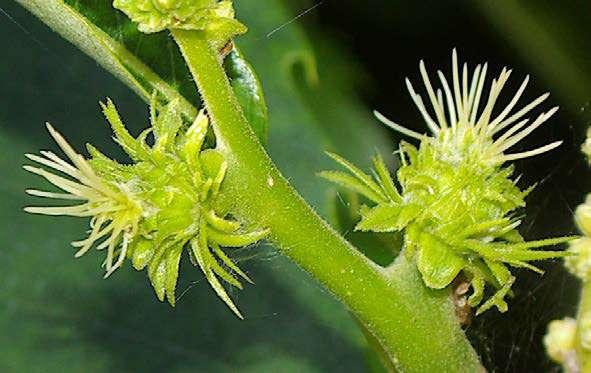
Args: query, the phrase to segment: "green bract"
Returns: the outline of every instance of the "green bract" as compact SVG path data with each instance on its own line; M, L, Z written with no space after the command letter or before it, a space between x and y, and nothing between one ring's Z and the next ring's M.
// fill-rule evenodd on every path
M521 267L542 272L527 262L563 256L564 252L531 250L538 247L553 245L568 241L571 237L525 242L517 230L520 221L515 215L516 210L525 205L524 198L532 188L522 191L511 178L513 166L503 167L504 162L541 153L557 146L559 141L528 152L504 155L505 150L517 143L551 116L557 109L543 113L527 127L527 119L511 125L546 98L546 94L513 115L509 115L527 84L527 78L509 105L494 119L490 119L496 98L511 72L504 68L499 78L493 82L489 96L481 115L477 117L487 67L477 66L469 86L467 68L464 64L463 77L459 76L455 50L453 56L453 95L443 74L439 73L448 104L448 117L445 116L442 90L434 92L422 62L421 71L437 120L432 119L419 96L407 79L407 84L412 97L433 133L432 137L422 135L389 121L377 113L379 118L398 131L420 140L419 148L405 142L400 145L401 166L397 173L398 187L392 180L384 162L379 156L374 159L374 176L368 175L338 156L330 155L350 172L331 171L323 172L321 176L364 195L376 205L361 208L362 218L356 228L363 231L389 232L404 231L405 254L414 259L426 285L432 288L441 289L449 285L461 272L471 283L473 291L467 302L472 306L480 305L477 315L496 305L502 313L508 308L504 298L509 293L515 278L506 266ZM497 289L496 293L482 304L486 282ZM510 128L498 137L494 135L503 128Z
M145 33L153 33L168 29L203 30L213 31L218 34L220 40L226 41L235 35L246 32L246 27L235 19L232 1L228 0L221 1L213 0L113 0L113 6L127 14L134 22L138 23L138 29Z
M244 232L239 222L226 218L226 212L216 203L228 165L219 151L213 149L202 150L209 120L202 110L191 126L185 126L174 101L158 112L154 103L151 109L151 127L134 139L126 129L110 99L103 107L104 114L112 126L116 140L132 160L132 164L122 164L108 158L92 146L87 145L92 159L86 160L72 149L59 133L48 125L51 134L72 163L66 162L52 152L42 151L41 156L27 155L30 159L64 175L60 176L37 167L25 166L27 170L42 176L66 193L60 193L32 190L26 192L36 196L82 202L77 204L60 207L27 207L28 212L49 215L65 215L91 218L89 236L85 239L71 244L79 250L75 256L80 257L92 247L108 250L104 265L107 277L123 264L125 257L130 258L134 268L139 270L147 269L148 275L158 297L161 301L166 297L171 305L175 305L175 291L181 254L187 248L192 262L199 266L218 295L237 315L242 317L217 278L242 289L239 277L251 282L247 275L239 269L220 247L240 247L255 243L266 235L266 230ZM147 138L152 133L154 140L153 146L148 145Z

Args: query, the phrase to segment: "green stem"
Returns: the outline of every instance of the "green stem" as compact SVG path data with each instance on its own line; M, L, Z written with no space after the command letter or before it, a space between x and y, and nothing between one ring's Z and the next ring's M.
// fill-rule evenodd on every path
M444 371L449 372L474 372L480 369L479 360L458 324L447 292L428 290L423 284L413 264L400 255L393 269L395 277L390 278L383 269L370 261L336 232L314 212L281 175L258 141L244 117L223 69L218 51L212 48L205 32L174 30L173 34L192 73L212 121L219 150L223 151L230 166L224 185L224 193L234 201L233 213L257 225L269 228L271 232L269 239L285 254L324 285L343 303L347 306L381 344L385 352L399 371L412 372Z
M591 341L591 284L588 280L582 282L581 296L577 318L577 330L575 346L580 372L591 372L591 349L589 349L589 344Z

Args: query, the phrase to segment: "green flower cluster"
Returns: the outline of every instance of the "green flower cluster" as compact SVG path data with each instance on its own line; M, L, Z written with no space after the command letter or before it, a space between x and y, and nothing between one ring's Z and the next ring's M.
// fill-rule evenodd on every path
M443 75L439 73L448 102L449 118L445 117L441 89L435 95L422 61L421 70L437 119L433 119L427 111L420 96L416 94L411 84L406 81L412 97L433 133L432 137L419 134L390 121L377 114L380 119L393 128L420 141L419 148L403 141L400 146L401 167L397 171L398 187L392 179L381 156L374 159L374 174L370 176L340 157L330 155L349 172L327 171L320 174L325 178L361 194L374 203L370 206L363 206L360 212L361 220L355 229L363 231L386 232L403 231L405 255L414 259L426 285L435 289L446 288L461 273L471 284L473 291L467 301L470 306L478 306L477 315L495 306L503 313L508 308L504 298L511 294L510 289L515 280L508 267L526 268L541 273L530 261L565 256L565 252L532 250L540 247L554 245L571 240L571 237L525 242L517 230L520 223L514 212L525 205L524 199L531 189L521 191L512 179L513 166L503 167L504 162L538 154L558 146L559 141L531 151L505 155L505 150L517 143L552 115L556 109L543 113L530 125L526 127L527 119L508 127L545 98L546 94L515 114L509 114L527 83L527 78L510 105L495 119L490 117L495 101L510 72L504 68L500 77L493 82L489 98L480 117L476 116L487 67L477 66L470 86L465 64L461 85L455 52L453 58L455 96L451 91ZM486 284L490 285L497 291L482 304ZM493 135L502 128L510 128L495 140Z
M511 215L516 209L525 205L523 199L530 190L520 191L510 178L512 167L502 169L491 167L487 169L471 162L452 163L439 158L436 143L426 141L418 149L407 143L401 143L402 164L397 173L401 194L393 182L381 157L374 158L374 177L364 173L353 165L334 154L330 155L350 172L328 171L320 173L324 178L358 192L376 204L372 207L364 206L360 210L361 220L355 228L361 231L386 232L405 231L404 241L405 255L414 259L426 285L435 289L445 288L463 271L464 276L472 283L473 291L467 302L474 307L482 302L486 282L498 289L496 293L478 308L477 315L496 305L500 311L506 311L507 305L503 298L508 294L515 279L505 265L541 271L527 262L561 256L562 252L530 250L537 247L553 245L570 240L563 238L525 242L516 229L520 221Z
M246 27L235 19L232 1L228 0L221 1L213 0L114 0L113 6L127 14L134 22L138 23L138 29L145 33L153 33L168 29L201 30L211 30L225 35L226 39L238 34L246 33Z
M220 283L219 278L238 288L243 288L238 278L252 282L226 254L221 247L241 247L257 242L267 234L266 230L245 232L238 221L227 218L227 211L217 202L228 165L221 153L214 149L202 150L209 121L203 110L188 129L176 108L176 102L172 102L158 112L154 103L151 108L151 127L134 139L126 129L110 99L102 108L112 127L117 141L133 161L131 164L122 164L110 159L92 146L87 146L92 159L86 160L72 149L58 132L48 125L50 132L72 163L66 162L53 153L44 151L41 156L27 155L31 160L53 169L53 173L40 168L25 166L27 170L42 176L66 193L29 190L29 194L41 197L83 202L81 204L56 207L27 207L27 212L51 215L67 215L91 218L89 235L86 239L71 243L79 249L77 258L93 247L107 250L106 278L123 264L125 258L131 259L133 267L138 270L146 269L157 296L162 301L166 297L171 305L175 305L175 295L180 257L186 247L194 264L199 266L213 288L223 301L240 317L240 313ZM151 133L154 140L153 146L147 143Z

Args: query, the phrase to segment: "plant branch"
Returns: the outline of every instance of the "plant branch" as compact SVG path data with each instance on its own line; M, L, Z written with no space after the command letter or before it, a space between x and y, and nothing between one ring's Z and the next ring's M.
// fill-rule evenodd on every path
M218 149L224 153L229 164L227 177L224 183L224 194L233 198L233 213L251 223L271 230L270 239L285 254L324 285L347 306L381 344L393 363L400 371L411 372L440 371L456 372L465 371L473 372L481 369L477 356L466 339L454 315L453 308L446 291L433 291L426 288L419 277L414 265L401 254L393 268L394 278L389 278L383 269L370 261L336 232L314 212L281 175L258 141L244 117L223 69L218 51L211 45L205 32L174 30L173 34L193 75L213 124L216 135Z

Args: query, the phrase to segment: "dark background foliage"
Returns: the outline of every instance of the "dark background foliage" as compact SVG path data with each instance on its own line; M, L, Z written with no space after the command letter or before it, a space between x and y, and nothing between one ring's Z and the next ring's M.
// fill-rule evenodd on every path
M366 371L375 366L359 331L344 309L309 278L271 248L256 247L237 254L258 284L234 295L248 319L241 323L216 299L198 271L187 262L182 265L177 309L158 303L144 275L126 268L108 281L102 281L99 266L102 254L93 253L74 261L67 243L83 234L83 221L26 216L20 209L33 201L22 194L24 189L40 182L20 170L24 153L51 146L41 123L49 119L79 148L88 140L118 156L96 103L107 96L114 98L131 127L139 130L145 125L146 107L127 88L13 2L0 2L0 39L3 43L0 64L0 171L0 254L0 370L5 371L339 371ZM432 1L410 2L378 0L326 0L322 2L236 0L239 13L252 30L240 41L263 79L271 112L270 152L285 173L322 214L329 217L338 198L313 173L331 165L322 154L323 149L340 149L363 164L375 149L394 150L398 136L381 130L369 114L373 107L415 130L424 126L404 88L405 76L419 84L418 61L422 58L432 70L449 70L451 49L456 47L462 59L473 64L487 61L495 74L505 65L515 68L507 92L518 87L521 77L530 74L533 80L525 95L531 99L546 91L553 92L549 102L561 106L560 113L521 145L525 149L561 138L566 142L554 152L517 163L517 174L522 174L521 185L539 184L528 200L522 232L530 239L574 232L571 212L591 188L590 175L578 149L591 118L591 52L587 46L591 36L591 5L586 1ZM574 313L578 286L557 261L544 264L545 276L520 271L508 314L500 315L495 310L477 318L466 330L488 369L501 372L547 371L553 368L544 355L541 340L548 321ZM311 55L315 55L319 84L310 81ZM168 70L181 86L186 79L181 67ZM148 48L138 39L136 49Z

